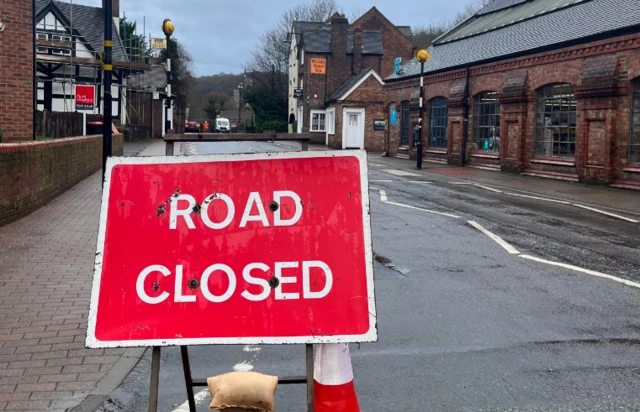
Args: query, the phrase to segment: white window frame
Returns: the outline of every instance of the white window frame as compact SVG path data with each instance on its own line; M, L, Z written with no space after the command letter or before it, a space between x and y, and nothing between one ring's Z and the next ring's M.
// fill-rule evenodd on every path
M325 110L311 110L310 112L310 116L309 131L311 132L326 133L326 125L327 125L326 121L327 119ZM318 118L318 129L316 130L313 129L313 119L314 115L320 115L321 113L324 117L324 128L320 130L320 123Z
M327 146L329 143L329 135L335 135L335 115L336 111L335 107L326 110L325 121L326 136L325 143Z
M299 81L299 88L303 90L304 90L304 82L303 78L300 78Z

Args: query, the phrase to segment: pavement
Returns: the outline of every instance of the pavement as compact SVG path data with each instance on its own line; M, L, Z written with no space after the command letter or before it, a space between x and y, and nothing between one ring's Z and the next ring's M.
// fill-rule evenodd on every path
M90 411L99 405L121 382L139 360L145 349L87 350L84 345L101 197L101 175L99 171L27 217L0 228L0 410ZM125 155L135 155L150 145L153 141L125 143Z
M371 191L375 251L393 263L375 263L381 342L352 349L359 393L366 410L445 410L640 410L638 290L618 282L510 254L464 222L474 219L525 253L634 281L640 280L639 226L602 213L572 207L573 202L625 213L628 218L640 213L640 193L480 170L433 165L416 172L412 162L370 154L371 180L401 207L382 201L377 190ZM100 176L98 172L29 216L0 228L0 410L94 411L143 410L148 387L148 358L143 349L87 350L84 346L100 201ZM285 374L300 374L303 360L303 349L268 347L254 354L237 347L193 347L194 374L199 377L228 371L234 363L251 362L257 370ZM163 351L161 382L163 410L180 410L185 399L178 351L171 347ZM209 143L176 144L176 154L268 150L270 143L212 148ZM125 142L125 155L164 155L163 141ZM305 388L279 388L281 410L298 410ZM537 199L506 196L505 190L566 201L560 204ZM295 144L286 143L276 150L296 150ZM458 220L424 210L460 215ZM311 146L309 150L324 150L324 146ZM471 185L453 184L464 180Z

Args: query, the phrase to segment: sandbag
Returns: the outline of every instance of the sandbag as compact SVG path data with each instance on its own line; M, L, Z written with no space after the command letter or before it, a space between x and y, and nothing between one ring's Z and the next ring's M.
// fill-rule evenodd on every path
M226 412L239 412L248 411L271 412L275 412L275 393L278 382L278 377L261 374L254 372L232 372L225 374L208 378L207 382L211 393L212 401L210 405L210 409L215 410L223 410Z

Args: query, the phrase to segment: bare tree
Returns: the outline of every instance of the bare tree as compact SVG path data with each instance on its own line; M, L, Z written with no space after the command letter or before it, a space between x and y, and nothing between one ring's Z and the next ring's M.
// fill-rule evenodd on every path
M247 64L247 68L261 72L268 72L275 71L281 73L288 73L288 65L289 45L287 39L292 27L294 21L304 21L321 22L326 21L339 9L335 0L311 0L310 2L297 5L283 12L278 22L261 37L257 48L253 53L251 59Z
M413 27L413 32L414 36L413 41L415 47L420 48L426 48L430 46L435 39L444 33L462 22L473 15L479 10L493 1L494 0L472 0L465 6L464 10L456 14L452 21L433 21L428 23Z

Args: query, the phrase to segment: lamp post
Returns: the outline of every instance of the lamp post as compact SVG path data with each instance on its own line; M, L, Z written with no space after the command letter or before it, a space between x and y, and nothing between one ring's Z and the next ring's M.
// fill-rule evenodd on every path
M171 122L169 119L170 108L172 108L172 88L171 83L172 79L171 68L171 52L172 54L171 37L174 32L175 27L170 19L165 19L162 25L162 29L166 37L167 43L167 57L166 61L167 73L167 101L165 105L165 135L171 128Z
M429 52L425 49L422 49L417 52L416 57L419 62L421 66L420 79L419 106L418 134L417 140L414 142L416 147L417 153L417 169L422 169L422 158L423 154L422 145L422 136L423 114L424 69L424 64L429 60L430 56Z
M241 120L241 115L242 99L242 95L243 83L240 83L238 86L238 122L236 130L236 133L239 133L240 124Z
M107 158L112 155L112 63L112 51L113 23L112 0L104 0L104 42L103 65L104 86L103 87L103 105L104 109L103 118L103 164L102 171L103 183L105 175Z

